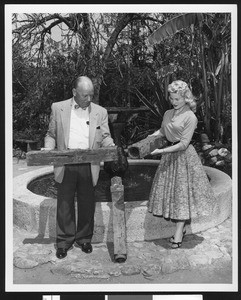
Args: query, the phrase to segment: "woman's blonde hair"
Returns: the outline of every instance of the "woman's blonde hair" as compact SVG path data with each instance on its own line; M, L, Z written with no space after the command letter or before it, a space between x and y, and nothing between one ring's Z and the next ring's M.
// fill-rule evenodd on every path
M168 85L168 92L171 93L177 93L183 97L184 97L185 101L189 106L192 111L195 112L196 110L196 102L195 98L192 93L187 84L187 83L181 80L177 80Z

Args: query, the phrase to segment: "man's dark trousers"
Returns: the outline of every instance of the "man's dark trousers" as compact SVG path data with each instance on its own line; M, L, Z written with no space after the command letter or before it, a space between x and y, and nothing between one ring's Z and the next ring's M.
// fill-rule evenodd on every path
M65 166L64 177L62 182L57 184L57 220L56 224L57 236L57 248L69 248L75 241L79 244L90 242L93 235L94 225L95 202L94 189L92 179L90 164L74 164ZM77 225L76 227L75 206L74 197L77 191Z

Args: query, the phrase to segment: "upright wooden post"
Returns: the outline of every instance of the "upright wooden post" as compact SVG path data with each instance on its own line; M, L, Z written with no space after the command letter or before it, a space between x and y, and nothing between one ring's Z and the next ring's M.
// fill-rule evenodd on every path
M111 194L112 198L113 216L113 224L114 246L114 257L115 261L120 263L125 262L127 257L126 234L125 210L124 197L124 186L122 185L122 181L121 177L117 176L113 176L111 180Z

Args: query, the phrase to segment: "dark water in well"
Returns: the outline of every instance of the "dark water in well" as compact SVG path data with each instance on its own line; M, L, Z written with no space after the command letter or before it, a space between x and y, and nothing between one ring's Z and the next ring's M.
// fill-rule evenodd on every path
M124 201L141 201L148 200L152 182L158 165L129 165L129 168L126 172L122 182L124 186ZM53 198L57 198L57 191L53 174L49 174L51 175L46 175L34 180L29 184L27 188L34 193L40 195ZM111 198L110 189L111 181L108 174L103 170L101 169L98 183L95 189L96 201L99 202L111 202Z

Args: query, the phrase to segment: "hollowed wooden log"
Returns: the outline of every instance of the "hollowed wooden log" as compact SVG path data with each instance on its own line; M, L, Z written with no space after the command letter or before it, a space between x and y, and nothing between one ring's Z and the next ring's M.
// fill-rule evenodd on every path
M150 136L152 137L148 137L136 143L135 143L128 147L128 155L130 158L135 159L142 158L146 156L156 149L159 148L161 148L167 146L168 141L164 138L159 136Z

